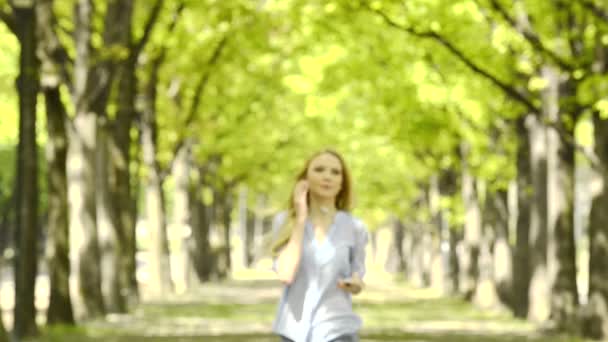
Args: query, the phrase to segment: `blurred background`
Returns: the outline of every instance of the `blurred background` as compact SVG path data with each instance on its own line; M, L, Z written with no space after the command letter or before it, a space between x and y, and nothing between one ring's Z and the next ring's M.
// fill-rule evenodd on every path
M268 235L273 215L286 206L296 173L313 152L330 147L343 154L354 178L355 213L369 228L367 290L354 301L364 320L362 341L575 341L608 339L608 3L598 0L170 0L0 0L0 341L104 341L274 341L270 328L281 285L274 280L267 251Z

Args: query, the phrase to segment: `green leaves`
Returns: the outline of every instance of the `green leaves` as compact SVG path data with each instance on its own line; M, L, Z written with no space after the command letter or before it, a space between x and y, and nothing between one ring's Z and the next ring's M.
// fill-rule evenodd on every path
M19 48L19 44L15 36L7 29L5 25L0 25L0 112L3 113L0 117L0 146L9 146L17 143L18 129L18 101L15 84L18 74Z
M159 161L166 166L173 159L176 145L186 139L195 140L193 162L200 165L218 159L217 183L243 182L256 191L269 193L273 202L282 204L292 185L294 175L312 152L331 146L344 153L353 169L359 209L380 221L387 212L405 213L413 208L412 204L425 190L430 176L448 169L459 170L458 146L465 140L471 147L469 162L472 173L493 188L502 188L514 175L516 137L513 132L513 119L540 106L540 92L546 86L538 71L543 64L561 67L564 76L579 80L572 102L608 116L607 80L604 74L592 70L596 44L607 44L608 27L575 3L526 1L513 2L498 0L415 0L410 1L370 0L361 1L281 0L252 1L186 0L163 2L149 42L138 61L140 88L150 79L151 62L165 53L158 80ZM0 144L15 143L17 118L14 88L18 51L17 41L4 26L0 27L0 109L4 114L0 119ZM128 50L123 46L102 46L104 2L98 1L95 27L99 59L126 59ZM71 34L74 29L71 0L54 3L60 26L58 33L72 56ZM140 40L156 1L135 1L134 40ZM447 206L458 209L460 199L454 197ZM575 125L574 119L564 117L564 122ZM223 41L221 52L214 58L216 50Z

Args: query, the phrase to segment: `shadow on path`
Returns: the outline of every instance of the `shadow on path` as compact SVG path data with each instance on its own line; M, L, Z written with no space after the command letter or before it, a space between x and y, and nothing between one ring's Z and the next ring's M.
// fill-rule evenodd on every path
M176 296L158 301L148 300L128 315L108 315L104 321L90 322L76 329L56 327L48 330L38 341L67 342L91 342L96 341L119 342L153 341L182 342L228 342L245 341L274 342L278 339L270 333L270 329L281 288L275 280L237 280L221 283L207 284L187 294ZM524 341L554 342L569 341L582 341L573 338L553 336L541 336L531 324L512 318L508 313L481 311L458 299L452 298L440 298L431 291L414 289L405 285L392 282L369 284L364 293L354 299L356 310L364 320L361 342L379 341L458 342L488 341L493 342Z

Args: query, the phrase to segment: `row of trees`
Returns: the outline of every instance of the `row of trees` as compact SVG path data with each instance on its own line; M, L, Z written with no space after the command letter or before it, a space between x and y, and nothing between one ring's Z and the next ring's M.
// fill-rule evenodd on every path
M390 117L387 121L394 123L389 133L404 150L417 156L431 174L419 184L420 195L412 208L426 207L439 242L449 243L452 257L448 259L452 288L471 299L494 273L500 293L516 314L540 322L550 320L559 329L580 332L597 339L608 334L605 259L608 251L606 243L606 129L605 110L607 9L596 1L556 1L550 3L488 0L476 1L344 2L339 9L330 9L333 37L357 37L342 43L357 52L331 67L329 74L336 76L338 82L328 77L325 85L331 92L348 87L359 95L345 98L343 103L354 111L362 102ZM590 243L588 304L580 305L577 288L576 245L574 228L575 170L576 165L592 167L604 182L593 201L586 230ZM500 272L488 272L486 253L501 254L508 246L508 223L515 213L507 211L507 184L517 183L516 233L511 236L514 256L512 274L508 262L499 264L496 270L507 270L513 277L508 279ZM415 230L417 218L411 212L403 216L410 224L414 250L431 230ZM366 71L353 81L349 72L364 65ZM575 136L577 126L593 136ZM396 97L412 95L417 98L400 102ZM398 247L403 236L399 233L396 240ZM338 24L348 14L348 23ZM440 201L458 196L457 201ZM387 128L370 125L378 131ZM435 243L438 254L441 243Z
M5 204L15 211L13 236L16 286L13 333L19 337L36 334L34 297L38 260L40 226L44 228L46 260L51 289L49 306L46 316L48 324L73 323L75 319L89 319L111 312L122 312L139 299L136 276L136 219L139 205L146 220L150 278L148 289L158 297L172 289L168 250L166 205L162 187L168 177L173 180L173 227L209 221L207 206L230 228L231 192L243 179L268 166L273 150L287 144L284 134L260 141L255 151L228 154L224 151L238 151L259 139L265 124L257 124L256 120L270 121L272 113L261 109L274 106L274 99L266 93L281 86L272 76L278 71L268 67L276 62L276 52L250 63L239 49L245 47L249 53L268 48L264 41L272 22L272 17L254 4L245 1L213 6L212 1L147 2L86 0L69 2L40 1L0 2L1 18L17 40L20 52L17 88L19 103L19 136L14 207L9 201ZM222 256L210 255L207 233L194 230L194 244L189 247L199 278L204 279L213 271L209 261ZM40 211L38 141L44 135L46 190ZM211 201L205 202L200 189L212 190ZM37 108L44 108L44 121L36 117ZM43 226L38 220L42 210L48 221ZM249 68L233 74L236 65ZM244 29L258 38L249 41ZM36 130L40 122L44 123L45 133ZM253 85L265 80L265 90ZM159 125L166 127L167 133L159 134ZM242 84L239 88L230 87L234 82ZM37 102L40 93L45 103Z
M401 219L395 230L396 268L424 281L424 260L443 260L439 276L448 291L474 299L492 282L499 296L517 315L537 321L552 320L557 328L577 331L598 339L608 335L606 244L605 184L594 199L586 231L590 242L588 303L579 303L575 257L579 246L574 239L575 167L592 167L606 183L606 51L608 8L590 0L542 2L486 0L430 1L198 1L154 2L77 0L64 2L38 1L0 2L1 17L20 48L18 90L19 116L14 229L16 298L14 333L21 337L35 332L34 284L40 225L46 234L46 260L51 281L51 299L47 315L48 323L66 323L127 309L138 297L135 256L138 242L149 241L149 290L158 296L171 290L168 237L177 233L167 230L169 218L176 232L192 232L185 245L195 274L204 282L222 263L229 269L231 213L240 207L242 227L246 227L246 207L273 207L289 196L290 176L310 150L323 145L337 145L351 163L357 184L359 214L373 227L393 215ZM221 223L224 246L215 250L210 247L211 222ZM46 157L38 166L36 137L45 136ZM136 236L136 217L145 217L148 237ZM235 200L239 185L247 185L252 195ZM509 183L517 198L515 211L508 204ZM36 119L36 107L44 108L45 120ZM42 211L48 218L43 226L38 220ZM43 122L45 131L36 133L36 124ZM47 179L37 184L39 173ZM70 289L69 275L76 280Z

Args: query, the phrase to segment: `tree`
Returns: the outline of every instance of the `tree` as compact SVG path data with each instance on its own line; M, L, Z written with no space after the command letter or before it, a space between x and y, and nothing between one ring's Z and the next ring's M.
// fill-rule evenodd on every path
M38 55L41 61L41 89L45 99L47 136L46 153L48 168L47 174L48 190L48 216L46 258L49 265L50 291L49 306L47 312L47 324L63 323L73 325L74 321L69 285L70 268L69 257L69 245L67 187L66 165L68 145L68 139L66 131L67 111L61 98L62 70L67 62L68 57L61 45L56 35L52 0L39 0L36 7L40 41Z
M21 46L21 50L19 66L20 72L17 82L17 87L19 95L19 140L18 149L16 201L16 239L15 288L14 333L18 338L38 334L35 320L36 314L34 303L37 270L39 229L38 224L38 177L36 127L36 115L37 95L39 87L39 68L36 52L37 41L36 32L36 14L34 1L21 1L13 3L14 27Z

